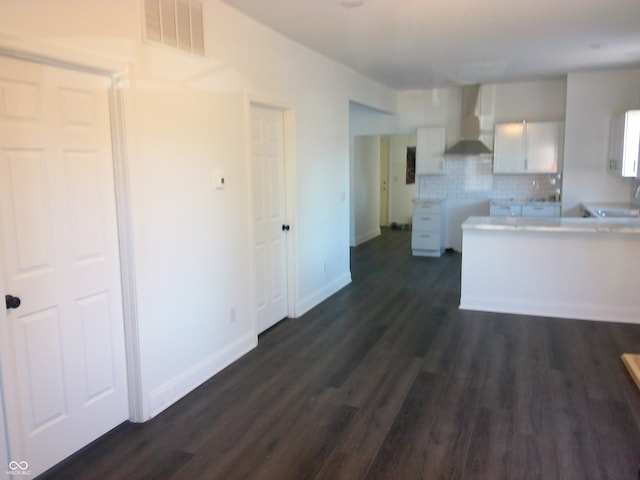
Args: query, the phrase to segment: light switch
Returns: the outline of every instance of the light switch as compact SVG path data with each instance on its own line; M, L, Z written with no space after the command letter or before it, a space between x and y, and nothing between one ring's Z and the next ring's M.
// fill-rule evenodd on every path
M215 172L214 175L214 184L217 190L218 189L224 189L225 187L225 177L223 172Z

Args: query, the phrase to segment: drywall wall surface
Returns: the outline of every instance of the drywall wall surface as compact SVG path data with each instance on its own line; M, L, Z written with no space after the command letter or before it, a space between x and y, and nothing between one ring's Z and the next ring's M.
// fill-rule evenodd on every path
M580 216L580 202L628 202L634 185L633 180L625 179L608 174L607 167L610 122L613 114L634 108L640 108L640 69L623 69L594 72L569 74L567 84L567 96L565 134L563 193L563 216Z
M277 104L291 113L292 185L289 197L291 233L295 255L292 276L295 315L302 313L350 282L349 249L350 148L349 104L351 100L390 112L396 108L396 93L268 29L217 0L204 0L205 57L201 57L142 42L142 2L127 0L75 0L19 2L0 0L0 44L79 64L119 71L124 110L134 248L143 410L144 418L153 416L254 346L257 340L251 293L252 276L251 251L248 99ZM215 189L214 172L225 173L225 189Z

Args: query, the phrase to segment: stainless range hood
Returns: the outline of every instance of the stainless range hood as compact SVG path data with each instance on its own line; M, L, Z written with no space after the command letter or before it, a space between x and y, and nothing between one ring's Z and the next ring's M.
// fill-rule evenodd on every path
M479 118L477 114L478 101L480 89L480 85L462 86L461 97L461 115L460 140L450 148L444 151L446 156L477 156L491 154L492 152L479 138L480 131L479 124Z

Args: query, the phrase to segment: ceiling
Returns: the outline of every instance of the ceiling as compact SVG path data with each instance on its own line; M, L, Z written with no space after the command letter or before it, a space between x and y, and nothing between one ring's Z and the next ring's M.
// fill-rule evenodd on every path
M222 0L227 4L288 37L346 65L379 83L398 89L415 89L449 85L501 82L559 77L573 71L640 65L640 0L324 0Z

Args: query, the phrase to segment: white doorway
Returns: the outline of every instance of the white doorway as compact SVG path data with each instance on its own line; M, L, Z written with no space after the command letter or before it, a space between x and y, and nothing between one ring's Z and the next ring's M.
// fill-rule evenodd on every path
M287 220L285 154L285 118L283 110L263 104L251 103L250 107L251 155L251 183L254 277L254 295L258 334L287 317L289 305L288 272L288 239L291 228Z
M380 139L380 222L379 220L380 227L387 227L389 224L388 218L389 218L388 212L389 198L389 158L390 140L389 136L381 136Z
M0 293L20 297L19 308L0 309L0 338L3 399L11 465L18 468L27 467L34 477L57 463L127 419L129 414L121 280L109 103L110 79L98 75L0 56L0 227Z

